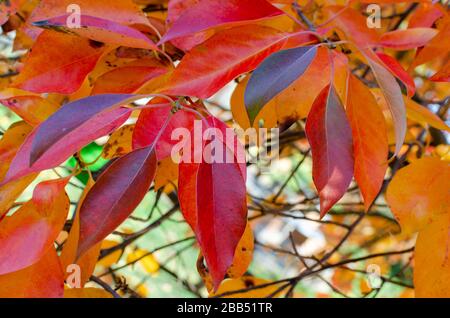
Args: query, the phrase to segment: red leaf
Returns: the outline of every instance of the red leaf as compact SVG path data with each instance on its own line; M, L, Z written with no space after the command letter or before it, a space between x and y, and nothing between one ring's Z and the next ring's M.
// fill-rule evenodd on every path
M179 163L179 197L181 209L186 220L195 232L202 251L212 276L215 288L217 288L224 277L226 272L232 263L236 247L245 230L247 213L245 180L246 176L246 168L245 163L240 162L237 147L243 147L237 143L233 150L227 145L225 140L218 137L217 142L221 144L223 156L230 155L235 159L226 163L206 163L208 142L203 143L203 149L206 153L201 163ZM227 126L212 116L207 119L209 126L204 128L217 128L223 134Z
M106 135L122 125L130 115L131 109L118 108L110 111L106 111L96 116L91 120L78 126L72 133L67 135L48 147L43 155L31 165L30 160L32 147L35 143L36 129L29 135L13 160L6 176L1 185L16 179L34 172L38 172L55 167L62 163L68 158L83 147L99 137ZM45 135L42 140L45 140Z
M64 274L59 261L56 251L52 246L36 263L19 271L0 276L0 298L62 298L64 294Z
M387 130L383 114L374 97L366 86L353 76L349 78L347 112L350 124L352 128L353 145L355 160L355 178L361 190L366 210L368 210L381 188L387 167L388 159L388 141Z
M414 81L408 73L403 68L398 61L394 58L386 54L382 53L377 53L377 55L383 63L391 72L395 76L406 86L407 92L408 97L412 97L415 93L415 85Z
M51 248L53 248L53 243L62 229L66 219L70 204L64 188L68 181L68 178L64 179L42 182L35 188L32 200L26 203L16 212L12 216L4 218L0 223L0 275L23 269L37 262Z
M146 147L153 143L163 127L167 119L171 113L172 106L169 103L167 106L147 109L143 110L139 116L139 117L133 132L133 148L136 149ZM195 118L195 114L182 110L178 110L170 119L170 121L156 144L156 155L159 161L170 156L174 145L179 142L176 140L172 140L172 133L175 129L180 128L192 129ZM153 103L157 103L166 102L159 99L154 99L149 105Z
M80 87L86 76L95 66L98 60L104 51L105 46L76 36L50 31L44 31L38 38L33 46L32 50L28 55L24 63L24 68L15 80L14 86L29 91L40 93L54 93L69 94L73 93Z
M282 47L285 39L285 34L272 28L256 25L247 25L249 26L238 27L220 32L215 35L202 44L189 51L175 70L169 82L168 86L161 90L170 95L182 95L195 96L201 98L208 98L240 74L253 70L268 56Z
M79 256L86 252L92 246L101 241L121 224L134 210L142 200L148 191L155 175L156 167L156 157L152 146L132 152L114 162L100 177L87 195L82 205L80 212L80 235L77 255Z
M166 24L168 29L172 26L173 22L177 20L183 14L186 9L198 4L200 0L171 0L168 4ZM214 34L214 30L207 30L205 31L199 32L192 35L185 36L171 40L171 43L184 51L188 51L206 40Z
M283 12L275 7L265 0L245 0L247 1L235 0L220 1L212 0L201 0L199 3L185 10L181 16L175 21L170 29L162 38L160 42L165 42L184 36L189 35L215 27L221 26L227 24L258 20L274 16L283 14Z
M332 85L329 85L324 88L315 101L308 116L305 130L311 146L313 161L313 179L320 196L320 214L322 218L331 208L345 193L352 179L354 165L352 151L352 132L346 116L345 111Z
M53 29L59 32L66 32L90 39L95 41L122 46L154 50L159 50L157 46L146 36L137 30L127 26L112 21L97 17L86 15L80 15L80 27L74 28L67 28L67 22L71 15L68 14L40 21L33 22L33 25L39 27L47 29Z

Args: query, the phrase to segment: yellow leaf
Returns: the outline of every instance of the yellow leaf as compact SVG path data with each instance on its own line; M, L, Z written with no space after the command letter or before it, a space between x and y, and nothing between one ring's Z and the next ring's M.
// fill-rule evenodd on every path
M450 127L435 114L433 113L427 108L423 106L408 98L404 97L407 115L408 118L419 123L426 128L427 124L438 129L450 131Z
M122 156L132 151L132 139L134 127L136 125L127 125L122 127L113 133L104 147L102 157L106 159L111 159Z
M168 157L160 161L158 161L155 179L155 191L160 189L167 185L168 190L172 191L174 187L173 187L172 183L176 184L176 180L178 179L178 164L173 162L172 158Z
M127 255L127 262L129 263L138 261L142 266L146 272L152 274L158 272L160 266L153 254L149 254L149 252L141 249L138 249Z

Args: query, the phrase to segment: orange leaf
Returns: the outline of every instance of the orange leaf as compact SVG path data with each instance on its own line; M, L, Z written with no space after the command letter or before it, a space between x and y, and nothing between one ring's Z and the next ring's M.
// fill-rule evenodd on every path
M94 184L93 179L88 179L88 181L80 199L79 198L79 203L69 235L63 247L60 257L61 264L66 276L68 275L67 269L70 264L79 264L81 276L80 281L82 287L88 281L94 270L100 251L101 244L96 244L78 259L76 257L79 239L80 220L79 211L81 206L87 194Z
M74 93L81 85L85 77L93 68L105 49L105 45L75 36L46 30L40 35L33 46L32 50L24 61L25 65L23 69L15 80L15 87L34 92L41 93L56 93L67 94Z
M157 167L155 179L155 183L154 187L156 191L162 188L167 185L174 184L176 185L176 180L178 180L178 164L173 162L172 158L168 157L158 162Z
M36 186L31 200L26 203L17 211L12 216L4 218L0 223L0 274L4 274L20 270L35 263L51 248L53 248L53 243L62 229L66 219L70 204L64 188L69 178L61 179L43 182Z
M424 126L429 125L438 129L450 131L450 127L441 119L427 108L417 103L411 99L404 97L406 108L407 117L412 120L417 122Z
M234 256L233 261L227 272L228 275L232 278L238 278L244 275L248 268L251 262L253 257L254 243L254 238L251 226L247 221L247 225L243 235L240 240L236 248Z
M2 104L10 109L22 118L31 125L36 126L45 120L59 108L59 106L39 96L32 96L16 96L9 98L0 100Z
M64 291L64 298L113 298L113 296L105 290L97 288L75 288L77 289L71 288L66 288Z
M389 185L386 195L386 199L397 220L401 223L402 230L409 233L419 231L432 221L435 216L449 213L449 195L450 163L441 160L437 158L423 158L398 171Z
M416 243L414 258L414 279L415 293L416 297L450 298L450 214L448 210L448 201L447 204L447 213L438 216L427 226L419 233ZM447 188L447 199L448 197L448 186Z
M363 84L355 77L351 76L349 82L348 93L347 112L350 124L352 128L353 146L355 161L355 178L361 190L366 210L368 210L381 188L387 167L388 147L388 142L387 131L384 116L375 99L367 87Z
M64 276L55 250L52 246L36 263L21 270L4 275L0 275L0 297L11 298L50 298L63 297L64 291Z

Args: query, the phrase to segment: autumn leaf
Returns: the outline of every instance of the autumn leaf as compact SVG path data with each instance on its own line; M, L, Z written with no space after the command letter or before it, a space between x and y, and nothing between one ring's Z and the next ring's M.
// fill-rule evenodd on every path
M308 117L305 130L310 143L313 159L313 177L314 183L319 193L320 201L320 214L322 218L331 208L345 193L353 177L354 164L353 157L352 131L341 102L333 86L328 84L322 91L316 99L312 107Z
M253 258L254 244L254 238L252 229L248 221L244 232L236 248L235 254L232 263L227 272L228 276L231 278L239 278L245 274Z
M29 124L35 126L39 124L45 120L59 108L60 106L38 95L32 95L31 93L14 89L7 89L0 92L0 102L18 115Z
M450 263L449 256L450 234L450 214L446 213L438 216L420 232L417 238L414 256L414 275L415 297L440 298L446 298L450 297Z
M26 122L17 122L9 127L9 129L4 133L3 137L0 141L0 180L3 179L9 168L11 162L26 137L30 132L32 128ZM17 198L34 179L36 175L31 175L26 177L25 177L4 185L0 187L0 219L12 206Z
M62 298L64 294L64 275L59 262L57 254L54 248L52 246L36 263L23 269L8 274L0 275L0 284L2 287L0 290L0 297L5 298Z
M367 87L352 75L349 80L347 107L346 110L352 131L353 147L355 162L354 174L364 199L364 204L367 212L380 190L387 170L388 150L388 139L384 116L375 99Z
M45 20L33 22L33 25L39 27L46 29L52 29L59 32L73 34L93 40L98 42L130 47L155 50L159 50L155 44L147 37L142 33L135 29L115 22L94 16L84 15L80 15L80 27L72 28L67 27L67 22L70 18L70 15L63 15Z
M256 68L262 60L274 52L280 49L284 43L285 38L283 33L275 29L257 25L247 25L249 26L237 27L219 32L205 42L188 52L177 67L174 72L167 87L163 88L162 91L170 95L185 95L194 96L202 98L208 98L240 74L250 71Z
M149 23L148 20L133 0L112 1L108 0L98 0L94 1L88 0L77 0L76 4L82 9L82 13L86 15L102 17L104 19L111 20L126 25L142 24L145 25ZM38 5L32 13L30 18L31 22L44 20L59 16L66 14L69 6L73 4L73 0L41 0Z
M77 255L79 256L86 252L92 246L100 242L127 218L131 214L147 193L154 178L156 167L156 158L153 147L147 147L132 152L116 161L103 173L89 192L81 207L80 214L80 235Z
M123 156L132 151L132 142L133 132L136 125L125 125L120 128L113 133L104 147L102 154L102 157L106 159L112 159Z
M411 99L404 98L405 103L406 107L406 111L407 117L411 119L424 125L429 125L438 129L450 131L450 127L435 114L425 107L415 102Z
M33 49L27 57L24 63L25 65L23 70L15 80L15 87L29 91L39 93L46 93L50 92L54 93L69 94L75 92L81 85L84 79L87 75L95 66L98 60L105 50L105 45L75 36L49 31L44 31L38 38L33 46Z
M394 58L386 54L382 53L377 53L378 57L392 74L396 77L406 86L407 92L408 97L412 97L415 92L415 85L414 81L411 77Z
M61 108L62 114L57 112L45 122L36 128L26 139L13 160L3 182L4 183L9 182L30 174L55 167L59 165L84 146L96 139L107 134L124 123L130 115L131 109L117 108L110 111L105 111L93 116L90 121L84 121L80 122L75 119L79 118L84 119L80 112L77 111L77 101L72 106L75 108L66 112L66 108ZM50 135L46 136L42 135L43 140L39 141L39 137L41 128L44 132L47 130L52 131L54 143L48 143ZM37 147L38 151L37 160L32 161L32 151L33 147ZM94 103L101 100L92 97ZM69 148L66 143L67 139L71 142ZM101 106L101 103L96 103L95 106ZM89 111L83 114L89 116ZM71 115L72 114L75 110L76 116ZM68 128L70 123L73 129ZM57 125L51 124L56 121ZM67 104L64 106L69 106L72 104ZM63 119L66 115L66 121ZM60 130L57 129L59 124ZM71 129L73 133L69 133Z
M222 1L218 2L213 0L203 0L185 10L181 16L174 22L168 32L162 37L161 42L166 42L176 38L196 33L205 30L209 28L221 26L227 24L229 25L234 23L254 21L282 14L283 12L264 0L250 0L243 2L236 0Z
M94 140L99 137L112 130L108 125L110 122L115 121L119 118L129 115L130 110L126 109L117 109L118 106L129 103L137 98L131 95L111 94L92 96L85 99L79 100L65 105L37 128L35 136L33 140L30 155L30 164L34 163L53 145L57 144L58 141L68 138L69 143L73 133L77 138L70 143L75 143L77 139L83 138L77 133L77 129L90 130L89 125L98 129L99 125L108 127L103 129L101 135L97 131L85 133L89 141ZM109 118L114 112L113 121ZM83 112L78 111L83 106ZM109 113L104 110L111 110Z
M293 82L304 73L313 60L317 53L317 48L313 46L302 47L285 50L273 54L264 61L255 71L252 75L247 86L244 97L247 110L252 125L256 117L264 105ZM271 74L277 74L273 77Z
M448 102L450 17L445 1L345 0L95 0L0 0L1 48L0 75L0 297L130 298L182 295L201 297L343 297L449 297L449 187Z
M436 216L443 215L448 215L448 194L449 190L448 181L450 177L450 164L437 158L423 158L398 171L391 182L387 190L386 199L397 220L398 220L403 230L409 233L419 231L432 222Z
M236 248L245 230L247 213L245 180L246 176L245 165L240 164L236 161L219 163L215 161L207 163L203 157L202 163L179 163L179 196L181 208L186 221L190 224L196 235L213 280L214 288L218 288L233 260ZM236 156L235 150L224 146L223 155L229 154ZM209 121L212 127L220 127L220 121L211 117ZM226 198L229 203L225 206L217 203ZM218 143L225 141L218 139ZM226 186L233 183L233 187Z
M182 109L173 114L172 113L172 106L165 101L157 98L152 100L148 105L162 104L160 106L143 110L139 116L133 133L132 140L133 148L136 149L146 147L156 142L155 150L158 161L171 156L173 146L179 142L171 136L177 128L183 128L189 131L192 129L196 116L191 112ZM162 132L161 138L156 139L165 125L166 127ZM164 125L168 119L169 120L168 124Z
M436 29L428 28L409 28L411 29L397 30L385 33L381 36L380 43L382 46L398 50L406 50L413 49L419 47L425 46L432 38L436 36L438 32Z
M153 79L155 79L162 75L167 73L169 69L163 64L152 59L144 59L134 63L133 62L109 71L97 78L91 92L92 95L104 94L108 93L123 94L135 93L137 91L147 83Z
M40 183L33 192L33 198L25 204L11 216L7 217L0 221L0 251L2 256L0 259L0 275L9 273L23 269L36 263L53 247L53 243L59 233L62 229L68 213L69 207L69 200L64 190L64 188L69 179L66 178Z
M386 101L387 106L394 124L396 146L395 151L395 156L399 153L406 135L406 112L404 103L400 88L395 79L382 65L380 65L376 59L377 57L369 53L368 62L373 72L377 82Z
M60 257L61 265L66 274L65 275L66 279L71 274L69 265L75 264L79 266L80 277L78 277L79 281L75 281L74 283L79 283L82 287L87 283L94 271L100 252L101 244L96 244L79 258L77 260L77 252L80 234L80 208L86 196L94 184L94 180L89 179L83 192L78 205L68 237L63 246Z
M8 1L5 1L0 4L0 25L3 25L8 20L10 16L14 15L22 4L24 0L12 0Z

